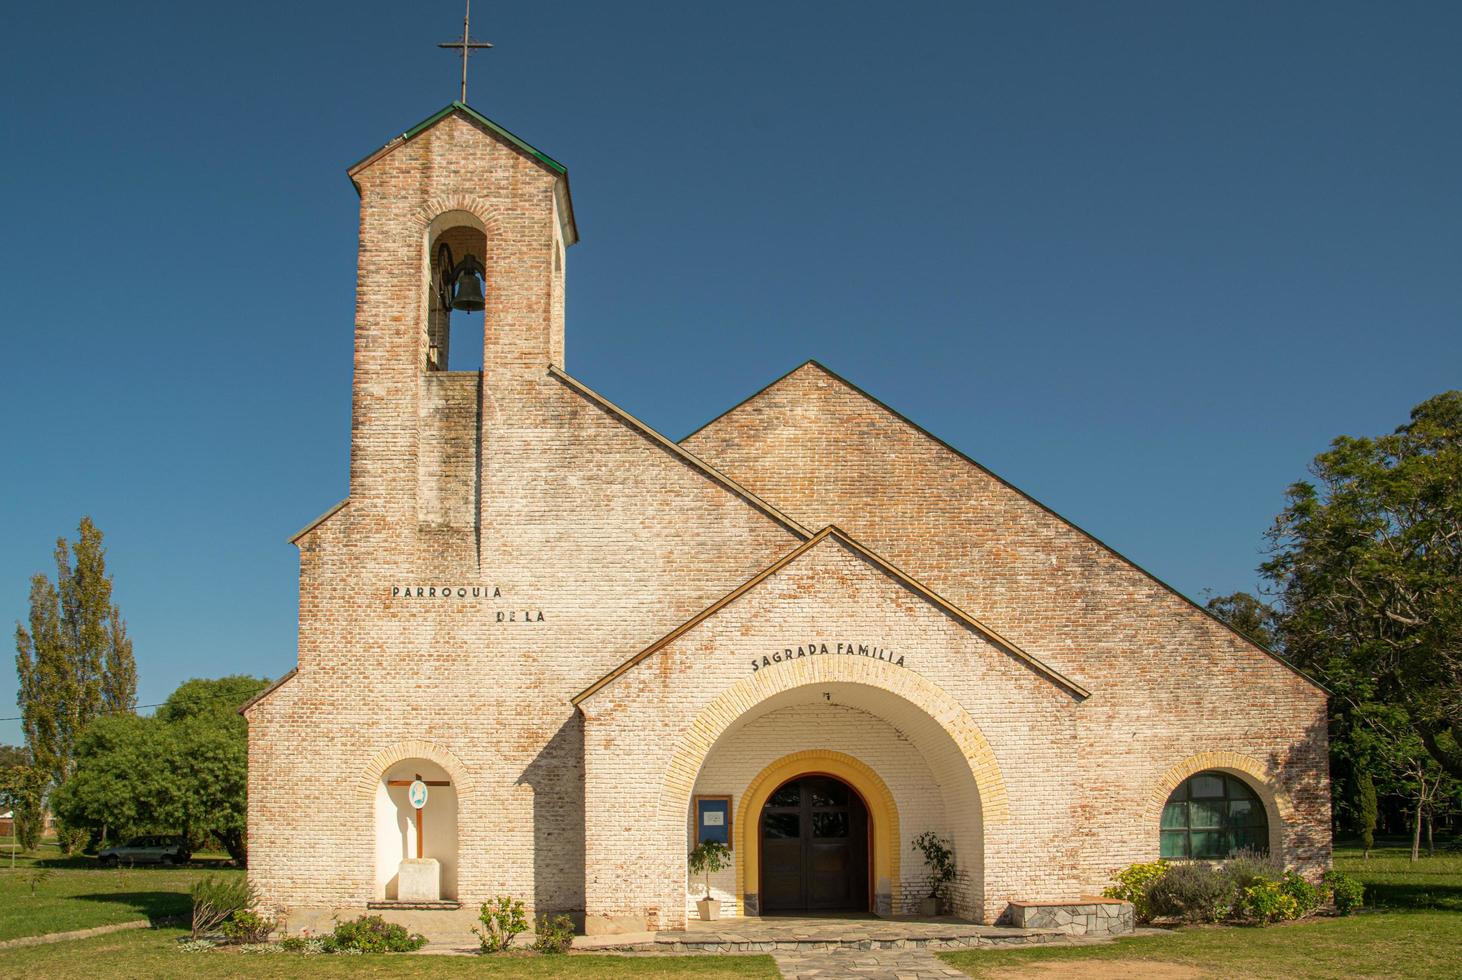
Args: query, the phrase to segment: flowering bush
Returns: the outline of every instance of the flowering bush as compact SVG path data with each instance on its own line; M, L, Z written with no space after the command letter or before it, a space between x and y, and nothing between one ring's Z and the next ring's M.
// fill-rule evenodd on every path
M1119 872L1113 879L1115 884L1102 892L1103 896L1127 901L1133 905L1136 920L1141 923L1150 922L1152 917L1147 898L1147 890L1153 883L1162 878L1169 868L1168 862L1160 860L1155 862L1134 864Z
M1226 917L1231 911L1233 888L1228 876L1208 865L1200 863L1184 863L1169 867L1164 875L1148 884L1146 898L1150 915L1177 918L1187 922L1214 922Z
M1296 872L1286 871L1280 882L1281 889L1296 901L1299 910L1298 915L1305 915L1319 907L1325 899L1323 890L1310 883Z
M541 953L550 954L561 954L567 952L574 940L574 929L571 917L565 914L561 914L551 917L546 914L539 918L535 933L533 949Z
M1364 887L1359 880L1342 872L1332 870L1325 873L1322 881L1331 890L1333 904L1340 915L1348 915L1354 909L1363 905Z
M223 924L221 928L224 935L231 943L242 944L264 944L277 927L276 921L272 918L250 910L242 910L234 913L231 919Z
M479 937L481 953L492 953L507 949L512 943L515 936L527 930L528 925L522 901L506 896L499 896L493 900L481 904L479 918L483 928L473 930Z
M1261 924L1268 924L1283 920L1297 918L1301 912L1299 903L1291 894L1287 893L1282 883L1268 880L1261 880L1251 885L1240 894L1237 907L1240 914Z
M337 924L333 934L324 941L325 951L340 953L369 953L410 952L421 948L427 942L424 936L410 933L404 926L387 922L379 915L362 915L356 919Z

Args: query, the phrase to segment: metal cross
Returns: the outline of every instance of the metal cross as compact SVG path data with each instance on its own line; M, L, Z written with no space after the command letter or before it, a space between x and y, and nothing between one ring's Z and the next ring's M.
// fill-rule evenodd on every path
M460 51L462 72L461 77L461 90L460 101L466 104L467 94L467 78L468 58L471 50L492 48L493 44L486 42L475 42L470 39L470 0L467 0L462 37L460 41L446 42L438 44L439 48L456 49Z

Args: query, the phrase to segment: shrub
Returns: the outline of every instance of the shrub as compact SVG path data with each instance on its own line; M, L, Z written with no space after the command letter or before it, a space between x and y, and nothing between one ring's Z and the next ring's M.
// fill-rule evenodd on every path
M1298 912L1296 917L1305 915L1317 909L1324 899L1322 890L1309 882L1296 872L1288 871L1283 874L1280 884L1281 890L1296 901Z
M1331 891L1333 904L1340 915L1348 915L1354 909L1363 905L1364 887L1361 881L1340 871L1330 870L1324 874L1322 881Z
M426 942L425 936L410 933L404 926L387 922L379 915L363 915L353 920L337 924L331 936L324 941L325 951L340 953L379 953L410 952L421 948Z
M231 919L222 925L222 933L231 943L246 944L265 943L278 926L274 919L249 910L241 910L234 913Z
M24 875L29 887L31 899L36 897L38 887L49 881L53 877L54 871L47 867L37 867Z
M704 875L705 879L706 899L711 899L710 875L721 871L731 866L731 849L724 843L717 841L702 841L688 855L688 870L691 875Z
M508 948L516 935L526 931L528 926L522 902L507 896L499 896L493 900L481 904L479 916L483 929L472 929L479 936L481 953L494 953Z
M947 840L930 831L924 831L912 841L912 848L922 853L926 868L926 875L930 888L929 898L935 899L937 904L943 904L943 897L946 886L955 879L957 870L954 853Z
M1187 922L1213 922L1227 915L1232 902L1233 888L1227 876L1206 864L1194 863L1171 865L1163 875L1150 883L1146 891L1148 911L1153 917L1175 917Z
M1170 867L1166 861L1160 860L1155 862L1132 864L1113 877L1115 884L1102 892L1103 896L1127 901L1133 905L1136 920L1141 923L1151 922L1151 915L1146 894L1147 888L1164 875Z
M567 952L574 940L574 929L572 919L566 914L555 915L551 918L545 914L539 918L532 949L545 954L561 954Z
M257 894L243 875L231 875L220 878L214 874L195 882L189 890L193 905L191 928L192 938L199 939L205 934L216 930L236 912L252 908L257 904Z
M1223 871L1232 883L1235 895L1241 895L1244 890L1261 881L1279 881L1283 874L1283 867L1278 861L1263 853L1249 849L1244 849L1237 852L1222 865Z
M1239 895L1238 910L1242 915L1264 925L1281 920L1297 918L1300 913L1299 902L1286 891L1282 883L1270 880L1260 880L1249 886Z

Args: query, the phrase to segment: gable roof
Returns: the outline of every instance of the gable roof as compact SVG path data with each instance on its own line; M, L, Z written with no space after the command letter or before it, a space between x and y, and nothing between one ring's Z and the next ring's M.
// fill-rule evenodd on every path
M986 476L1079 534L1187 605L1324 693L1330 693L1325 686L1285 658L1235 628L1156 575L1079 525L1064 516L859 386L840 375L816 359L808 359L767 384L683 437L680 441L684 443L778 386L784 381L809 368L817 370L873 404L924 437L953 454Z
M249 709L261 702L298 675L298 666L290 670L265 688L257 693L236 709L236 713L240 715L246 715Z
M508 144L532 159L561 181L562 192L561 199L570 232L568 244L577 243L578 236L568 184L568 172L566 166L463 102L456 100L409 128L348 168L347 173L359 194L360 188L355 176L379 159L405 144L452 114L459 114L485 128Z
M548 373L574 391L603 409L669 452L703 473L797 535L806 538L814 536L811 530L793 519L701 458L632 415L554 365L549 364Z
M992 642L1047 680L1082 700L1091 696L1089 690L1044 663L995 630L927 587L835 526L829 525L705 609L595 681L570 700L577 706L653 655L726 607L807 553L824 540L831 538L897 582Z

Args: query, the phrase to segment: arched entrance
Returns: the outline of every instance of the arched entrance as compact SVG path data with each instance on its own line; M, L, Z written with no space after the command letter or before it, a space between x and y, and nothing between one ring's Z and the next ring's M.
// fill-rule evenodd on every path
M790 914L839 911L869 911L871 901L869 812L866 804L854 787L830 775L805 774L783 783L769 795L760 815L760 894L763 914Z

